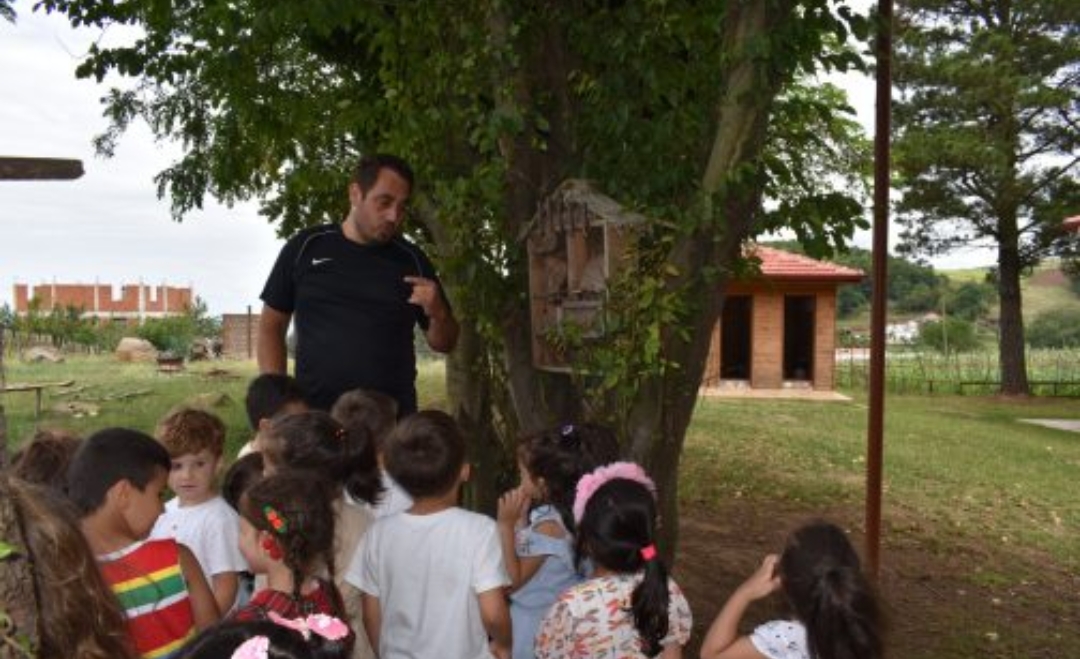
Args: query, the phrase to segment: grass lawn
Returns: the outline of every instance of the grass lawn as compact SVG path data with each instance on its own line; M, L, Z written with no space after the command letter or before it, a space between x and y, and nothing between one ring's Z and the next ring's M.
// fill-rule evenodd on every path
M993 537L1043 550L1072 569L1080 570L1080 502L1075 485L1080 473L1080 434L1044 428L1018 421L1030 417L1080 418L1080 408L1074 400L1040 400L1021 402L979 397L891 397L886 401L885 502L890 510L917 515L923 522L946 526L952 534L981 538L992 524ZM710 504L734 497L777 499L808 504L862 506L864 500L867 408L862 397L851 403L824 404L805 401L703 399L689 431L683 462L682 500Z
M886 400L885 479L881 586L891 613L890 655L907 659L949 657L1080 657L1080 434L1021 423L1020 418L1080 418L1076 400L1034 399L1028 401L954 396L891 396ZM696 643L726 597L765 552L778 550L784 534L795 524L821 514L842 523L860 540L863 520L867 408L861 393L850 403L702 398L688 433L680 482L681 548L676 572L695 608ZM29 364L6 359L6 383L75 379L68 395L54 389L46 397L46 408L75 400L100 405L97 417L70 418L49 411L39 423L69 428L83 434L108 425L126 425L148 431L172 405L208 394L228 426L232 451L250 435L243 410L244 391L256 368L249 362L218 362L190 365L183 374L160 375L152 364L121 364L101 358L70 358L65 364ZM33 393L13 393L0 397L7 414L9 442L16 444L34 430ZM418 386L422 406L445 405L441 362L422 363Z

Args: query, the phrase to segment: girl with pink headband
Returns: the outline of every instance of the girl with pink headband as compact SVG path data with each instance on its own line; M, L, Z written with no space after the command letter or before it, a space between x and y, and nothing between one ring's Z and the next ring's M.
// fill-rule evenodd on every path
M328 615L318 614L289 618L270 612L267 619L241 622L224 622L207 629L182 650L178 659L347 659L349 654L346 642L351 633L349 627L342 620Z
M689 606L679 587L669 576L655 546L657 509L655 485L638 464L618 462L597 469L579 480L573 510L577 531L578 562L589 560L594 568L594 577L565 591L548 613L536 638L537 659L606 658L678 658L689 639L692 622Z

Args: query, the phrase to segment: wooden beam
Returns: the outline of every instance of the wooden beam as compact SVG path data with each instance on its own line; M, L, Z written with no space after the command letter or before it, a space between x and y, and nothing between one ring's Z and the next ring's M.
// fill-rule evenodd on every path
M0 180L68 180L80 178L85 173L81 160L69 159L16 157L0 156Z

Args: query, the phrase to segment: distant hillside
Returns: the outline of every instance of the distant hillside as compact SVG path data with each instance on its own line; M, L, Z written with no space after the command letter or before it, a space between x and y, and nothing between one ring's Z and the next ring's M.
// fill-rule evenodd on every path
M1068 278L1060 268L1057 260L1048 260L1037 268L1030 276L1022 278L1021 283L1025 321L1029 322L1042 312L1052 309L1072 306L1080 308L1080 296L1073 292ZM938 270L939 273L958 283L968 281L979 282L984 281L989 268L972 268L972 269ZM997 317L997 304L991 310L991 316Z

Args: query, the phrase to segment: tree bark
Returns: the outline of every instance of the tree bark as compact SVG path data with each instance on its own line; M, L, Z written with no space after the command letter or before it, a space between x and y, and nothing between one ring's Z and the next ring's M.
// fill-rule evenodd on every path
M28 643L33 649L38 647L37 621L38 610L37 595L34 585L31 560L25 542L21 523L5 478L0 477L0 539L14 547L14 553L0 563L0 613L9 617L12 627L0 629L0 659L27 659L33 655L22 652L22 645Z
M484 372L487 359L484 350L484 343L474 323L465 318L460 324L460 331L457 345L446 359L447 390L450 414L456 419L467 443L467 458L471 466L470 480L465 490L465 501L470 508L493 514L499 493L497 479L501 471L500 457L504 455L503 447L496 433L492 410L491 378Z
M1026 396L1030 394L1026 365L1025 342L1020 281L1022 268L1021 258L1019 253L1016 218L1014 214L1011 220L1001 217L1001 237L998 250L998 289L1000 306L999 321L999 357L1002 394L1014 396Z
M686 432L695 406L709 348L711 332L721 312L728 274L723 272L716 281L706 281L700 275L705 269L735 262L752 228L764 188L759 159L763 150L769 114L775 98L786 76L782 71L770 70L750 54L756 40L784 21L793 20L793 3L732 3L725 28L726 52L733 54L723 74L724 86L712 152L704 173L697 228L677 242L669 259L679 274L671 284L675 290L690 286L689 298L694 305L690 341L684 341L671 329L664 338L665 356L680 367L644 384L634 402L627 422L631 457L645 463L660 489L660 513L663 520L658 539L665 558L671 565L678 543L678 473ZM738 181L730 176L740 171Z

